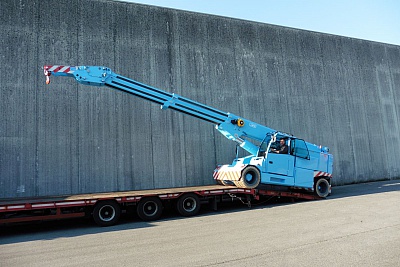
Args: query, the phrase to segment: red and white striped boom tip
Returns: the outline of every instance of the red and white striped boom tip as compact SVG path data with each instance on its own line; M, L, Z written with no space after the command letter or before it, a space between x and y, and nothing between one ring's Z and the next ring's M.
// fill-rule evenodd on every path
M72 74L74 71L72 66L54 65L45 65L43 69L44 70L44 74L46 77L46 84L50 84L50 80L49 76L53 73L62 74Z

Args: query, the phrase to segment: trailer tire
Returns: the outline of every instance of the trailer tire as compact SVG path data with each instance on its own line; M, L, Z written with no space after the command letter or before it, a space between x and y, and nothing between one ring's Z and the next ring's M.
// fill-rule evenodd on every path
M261 180L261 177L260 172L257 167L253 166L247 166L242 172L240 181L235 181L235 184L237 187L250 189L254 188L258 186Z
M96 224L100 226L110 226L115 225L118 221L120 217L121 213L121 209L120 205L116 202L112 200L107 200L109 201L101 201L97 203L96 204L93 210L93 218Z
M145 197L140 200L137 206L137 213L140 218L145 221L151 221L159 219L161 217L162 213L163 206L161 200L157 197Z
M176 204L177 209L180 215L187 217L196 215L199 212L201 204L198 195L194 193L186 193L179 198Z
M330 185L327 179L323 178L321 178L316 181L314 190L317 195L322 198L326 198L329 194L330 193L329 191Z

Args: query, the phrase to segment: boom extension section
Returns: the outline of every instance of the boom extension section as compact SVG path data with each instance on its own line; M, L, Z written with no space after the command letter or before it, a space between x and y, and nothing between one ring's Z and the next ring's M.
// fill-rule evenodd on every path
M265 132L274 132L274 130L259 124L244 119L230 113L224 112L214 108L183 97L173 93L169 93L112 72L110 68L101 66L73 66L47 65L43 67L46 78L46 83L49 84L51 75L58 76L67 76L75 78L81 84L96 86L106 86L129 93L161 105L161 109L165 110L169 108L189 115L215 124L217 129L227 138L236 142L244 149L253 155L257 154L258 147L248 140L248 138L261 142L265 137Z

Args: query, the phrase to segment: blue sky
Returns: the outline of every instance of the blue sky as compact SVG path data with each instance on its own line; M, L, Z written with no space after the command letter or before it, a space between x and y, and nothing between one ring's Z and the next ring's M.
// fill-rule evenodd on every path
M129 0L121 0L127 2L132 2L197 12L224 16L272 24L338 35L374 41L398 45L400 45L400 0L248 0L246 1L240 0Z

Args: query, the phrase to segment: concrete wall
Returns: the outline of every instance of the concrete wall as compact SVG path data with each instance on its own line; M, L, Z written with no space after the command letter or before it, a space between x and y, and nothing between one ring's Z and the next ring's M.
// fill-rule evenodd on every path
M288 132L312 142L330 147L335 157L334 185L400 177L400 168L398 163L400 115L400 46L390 45L258 23L129 3L101 0L1 0L0 5L0 120L0 197L37 196L213 184L212 171L217 163L230 163L234 155L235 144L227 140L214 129L213 125L170 110L161 111L158 105L111 89L79 85L72 78L53 77L51 85L46 87L41 67L46 64L83 65L104 65L125 76L244 117L276 129Z

